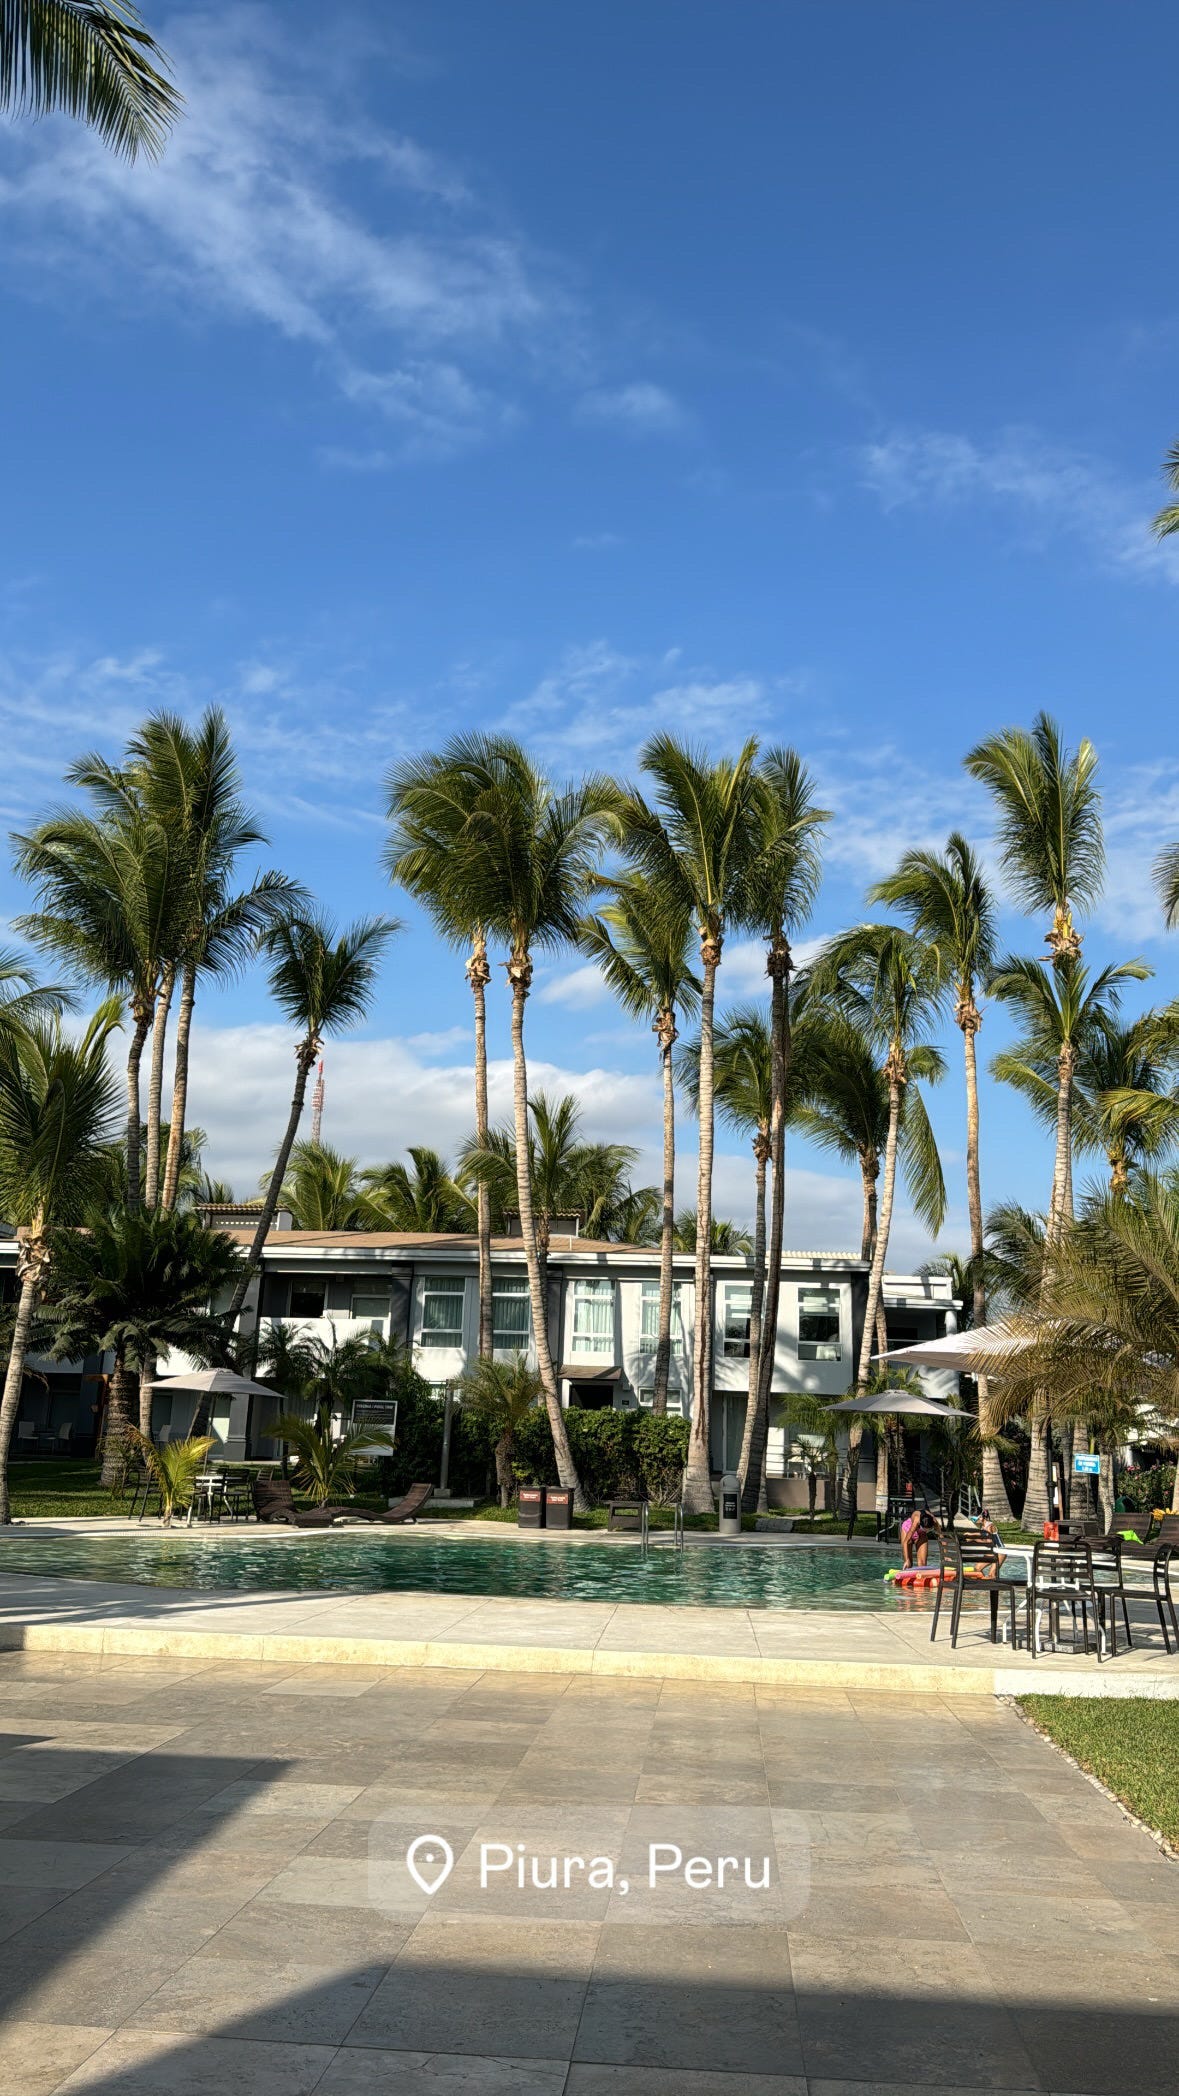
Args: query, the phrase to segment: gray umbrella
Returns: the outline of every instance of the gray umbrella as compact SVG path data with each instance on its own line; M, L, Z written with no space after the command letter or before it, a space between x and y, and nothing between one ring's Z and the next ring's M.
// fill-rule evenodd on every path
M919 1415L946 1419L954 1417L965 1418L973 1416L967 1412L901 1389L861 1399L849 1398L825 1408L829 1413L899 1416L904 1415Z
M162 1390L186 1388L212 1395L243 1396L259 1395L274 1398L277 1394L273 1388L252 1380L228 1369L220 1368L212 1370L188 1372L157 1379L155 1389Z

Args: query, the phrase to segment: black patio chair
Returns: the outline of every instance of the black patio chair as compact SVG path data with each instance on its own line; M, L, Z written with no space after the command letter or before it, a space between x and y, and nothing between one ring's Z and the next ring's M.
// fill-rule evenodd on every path
M1117 1657L1117 1613L1120 1605L1127 1649L1133 1649L1133 1645L1122 1562L1122 1540L1119 1535L1090 1542L1090 1559L1099 1612L1099 1621L1103 1627L1108 1620L1109 1647L1111 1656Z
M1081 1627L1084 1652L1090 1654L1089 1613L1092 1609L1098 1661L1102 1656L1101 1606L1094 1582L1091 1547L1086 1539L1052 1541L1044 1538L1034 1545L1031 1575L1026 1592L1026 1625L1029 1651L1038 1658L1038 1614L1040 1606L1047 1606L1050 1635L1058 1642L1061 1605L1069 1606L1075 1644L1077 1608L1081 1610Z
M981 1533L944 1527L937 1532L940 1561L930 1641L935 1639L946 1586L951 1589L951 1646L955 1648L966 1592L986 1594L990 1605L990 1636L992 1644L998 1642L998 1616L1000 1599L1005 1596L1009 1603L1012 1647L1016 1644L1018 1582L1003 1577L996 1546Z
M1176 1558L1179 1554L1179 1546L1169 1544L1163 1546L1154 1557L1152 1568L1154 1595L1167 1654L1172 1652L1172 1635L1175 1641L1175 1648L1179 1651L1179 1622L1176 1615L1176 1599L1173 1582Z

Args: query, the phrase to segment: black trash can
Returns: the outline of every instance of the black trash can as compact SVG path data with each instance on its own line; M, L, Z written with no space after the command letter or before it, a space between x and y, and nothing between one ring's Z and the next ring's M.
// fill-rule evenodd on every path
M548 1529L563 1530L572 1530L574 1492L569 1488L544 1488L544 1524Z
M545 1526L545 1492L543 1487L527 1487L521 1486L518 1493L518 1528L541 1528Z

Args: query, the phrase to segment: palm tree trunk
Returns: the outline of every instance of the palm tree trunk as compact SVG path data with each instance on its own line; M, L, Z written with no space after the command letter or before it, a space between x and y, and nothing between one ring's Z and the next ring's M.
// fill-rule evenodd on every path
M1031 1441L1026 1494L1020 1522L1024 1528L1033 1531L1039 1530L1051 1517L1051 1500L1049 1480L1050 1441L1048 1416L1043 1409L1039 1408L1029 1421Z
M186 1115L189 1065L189 1046L196 987L196 965L190 960L183 969L176 1031L173 1084L168 1146L161 1199L162 1208L172 1209L177 1201Z
M474 1002L475 1056L475 1120L477 1141L486 1150L489 1134L489 1118L486 1031L486 988L491 976L482 928L477 928L466 971ZM479 1359L490 1359L493 1352L494 1313L491 1256L491 1218L490 1187L481 1177L477 1182L477 1207L479 1314Z
M879 1175L879 1158L874 1152L862 1153L860 1157L862 1180L863 1208L861 1252L860 1256L863 1261L870 1262L875 1248L878 1225L877 1186Z
M524 1009L532 978L532 960L526 952L514 952L507 966L512 996L511 1032L513 1049L514 1115L518 1207L529 1282L534 1341L552 1436L559 1484L565 1489L573 1489L575 1509L585 1511L587 1504L570 1447L549 1344L547 1309L533 1209L529 1144L527 1073L524 1038Z
M148 1440L152 1440L152 1414L157 1365L157 1357L154 1351L146 1350L139 1371L139 1393L138 1397L139 1431Z
M701 1514L713 1512L710 1439L713 1366L713 1310L711 1272L712 1191L714 1144L714 1022L716 975L721 953L721 942L706 935L701 938L702 986L698 1086L699 1158L695 1276L694 1381L691 1430L682 1493L684 1512Z
M9 1453L20 1407L25 1364L43 1263L33 1246L22 1243L19 1255L25 1260L2 1399L0 1402L0 1525L8 1525L11 1521L8 1475Z
M878 1312L882 1304L884 1271L894 1203L900 1109L904 1078L898 1068L899 1057L891 1053L886 1068L889 1091L889 1121L886 1143L878 1229L869 1273L868 1294L856 1381L856 1392L862 1396L868 1385Z
M757 1481L749 1476L754 1430L760 1395L763 1328L763 1310L766 1288L767 1204L766 1200L767 1172L772 1147L768 1127L759 1126L754 1142L755 1166L755 1225L752 1271L750 1316L748 1393L738 1468L744 1502L747 1483L752 1484L752 1501L756 1505Z
M771 1092L770 1153L772 1172L770 1220L764 1303L756 1385L756 1401L741 1473L745 1509L764 1511L768 1505L765 1466L770 1407L776 1363L785 1203L785 1164L786 1092L791 1056L790 1001L791 950L784 936L779 931L771 941L766 965L771 983Z
M127 1430L131 1424L130 1411L130 1379L122 1350L116 1352L113 1372L111 1376L103 1431L101 1485L110 1490L122 1482L125 1470Z
M144 1205L150 1209L155 1208L159 1185L160 1145L163 1081L167 1028L175 980L175 970L170 965L163 973L156 996L152 1032L152 1047L150 1067L143 1197Z
M672 1052L677 1033L674 1013L668 1006L660 1012L656 1025L661 1055L663 1084L663 1176L660 1257L660 1290L652 1408L654 1414L664 1416L667 1409L671 1351L671 1326L674 1291L675 1101Z
M128 1210L135 1210L141 1205L140 1120L140 1069L143 1048L151 1022L151 1009L142 1007L134 1011L134 1021L126 1065L126 1181Z
M272 1172L250 1249L242 1267L226 1317L226 1326L230 1331L240 1315L251 1278L260 1266L264 1247L277 1210L280 1193L304 1108L309 1073L320 1051L320 1042L315 1035L305 1035L296 1048L296 1078L287 1125Z
M960 999L958 1021L963 1034L967 1109L966 1172L972 1267L972 1318L975 1329L986 1325L986 1296L983 1270L984 1230L980 1174L980 1125L977 1074L976 1035L982 1020L972 995ZM994 1444L995 1427L986 1376L977 1377L980 1436L982 1440L982 1501L996 1521L1013 1520L998 1451Z

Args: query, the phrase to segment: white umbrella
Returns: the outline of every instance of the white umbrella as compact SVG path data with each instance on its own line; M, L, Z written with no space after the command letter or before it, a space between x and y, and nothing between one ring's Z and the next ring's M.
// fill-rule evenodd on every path
M895 1416L906 1415L926 1416L945 1419L953 1417L964 1418L972 1416L965 1411L901 1389L897 1389L862 1399L850 1398L824 1408L830 1413Z
M980 1353L992 1357L1021 1351L1029 1344L1025 1336L996 1326L984 1325L874 1355L873 1359L880 1363L931 1367L951 1371L972 1372L972 1364Z
M258 1395L274 1398L277 1394L273 1388L223 1368L213 1370L188 1372L157 1379L154 1387L158 1390L186 1388L212 1395L242 1396L247 1395Z

